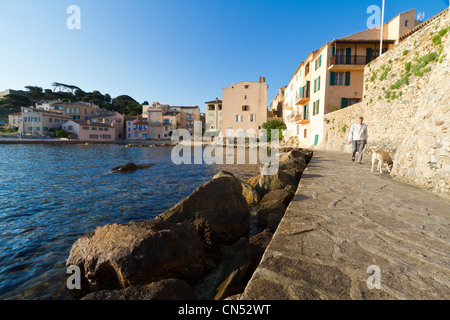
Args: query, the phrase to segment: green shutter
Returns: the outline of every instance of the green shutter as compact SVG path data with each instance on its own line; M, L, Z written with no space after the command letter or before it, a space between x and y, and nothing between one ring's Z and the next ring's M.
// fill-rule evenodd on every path
M346 108L348 105L348 98L341 98L341 109L344 108Z
M307 103L306 106L306 112L307 118L305 118L309 120L309 103Z
M315 147L318 143L319 139L319 135L315 135L315 139L314 143Z
M351 48L346 48L346 64L351 64Z
M314 80L314 94L317 90L317 80Z
M348 71L349 72L345 72L345 86L350 86L350 72Z
M315 105L316 107L316 102L313 102L313 117L315 114L315 107L316 109Z
M335 55L335 47L331 47L331 56L334 57Z
M366 48L366 64L370 63L372 61L373 49L371 48Z
M330 86L334 86L335 84L335 72L332 72L331 70L330 75Z
M321 67L322 63L322 55L320 55L319 60L319 67Z
M319 114L319 104L320 100L317 100L316 105L316 115Z
M318 80L318 92L320 89L320 84L321 80L320 82L321 78L319 75Z

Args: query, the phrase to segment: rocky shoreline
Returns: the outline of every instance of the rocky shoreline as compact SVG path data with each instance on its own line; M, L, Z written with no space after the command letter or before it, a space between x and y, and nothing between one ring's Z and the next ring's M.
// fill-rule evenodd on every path
M98 227L92 232L78 239L73 245L65 266L77 265L81 270L83 288L89 288L83 300L177 300L209 300L234 299L239 297L259 263L264 252L296 191L303 172L312 157L312 151L300 149L280 148L280 166L277 174L270 176L257 176L242 182L229 172L221 171L212 179L195 189L191 195L150 221L136 221L124 225L115 223ZM255 215L259 226L266 230L249 238L251 213Z

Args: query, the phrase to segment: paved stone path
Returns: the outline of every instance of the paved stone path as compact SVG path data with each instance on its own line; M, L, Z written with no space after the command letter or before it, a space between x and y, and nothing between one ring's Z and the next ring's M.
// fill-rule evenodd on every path
M427 191L393 180L386 171L383 175L370 172L371 160L366 154L362 165L350 162L350 154L322 151L316 151L308 168L304 173L295 197L289 206L260 264L241 298L266 300L289 299L450 299L450 202ZM374 264L380 268L380 289L369 289L367 283L369 276L366 269ZM369 284L377 284L371 280Z

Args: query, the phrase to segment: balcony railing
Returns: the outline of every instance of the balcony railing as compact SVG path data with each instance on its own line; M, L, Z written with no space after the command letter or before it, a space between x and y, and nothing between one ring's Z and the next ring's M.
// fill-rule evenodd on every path
M305 104L309 101L310 95L310 89L309 80L306 85L300 89L299 93L296 96L296 105L301 105Z
M359 56L361 55L336 55L332 57L331 57L329 61L330 62L330 66L335 65L365 65L369 63L378 57L378 55L366 56L368 55Z
M299 113L294 113L287 116L287 122L297 122L302 120L302 115Z

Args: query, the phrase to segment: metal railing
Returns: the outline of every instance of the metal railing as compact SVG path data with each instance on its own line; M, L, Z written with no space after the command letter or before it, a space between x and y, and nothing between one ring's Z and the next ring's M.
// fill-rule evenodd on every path
M378 55L366 56L368 55L359 56L361 55L336 55L332 57L329 59L330 65L365 65L369 63L378 57Z

